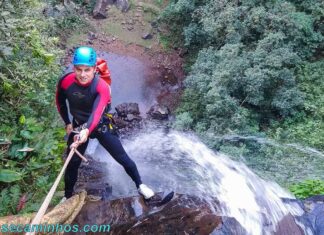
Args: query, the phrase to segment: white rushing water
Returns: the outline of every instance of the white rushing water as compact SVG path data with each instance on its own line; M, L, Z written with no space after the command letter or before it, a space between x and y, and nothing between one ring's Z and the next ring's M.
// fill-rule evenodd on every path
M226 155L213 152L196 137L194 135L181 133L176 131L165 132L158 129L140 133L135 137L130 140L124 141L124 146L129 155L136 163L138 167L144 183L152 186L157 191L164 191L173 190L177 192L182 193L199 196L209 201L217 213L235 218L245 229L250 235L272 234L276 227L278 221L285 215L289 213L297 215L303 213L300 207L289 205L285 205L280 198L293 198L293 196L275 183L263 180L256 175L247 167L242 163L235 162L229 159ZM114 196L128 196L137 192L134 184L121 167L100 147L95 150L95 155L100 156L100 160L109 163L107 168L109 181L112 184ZM216 199L220 201L221 208L217 208L215 204L211 203Z

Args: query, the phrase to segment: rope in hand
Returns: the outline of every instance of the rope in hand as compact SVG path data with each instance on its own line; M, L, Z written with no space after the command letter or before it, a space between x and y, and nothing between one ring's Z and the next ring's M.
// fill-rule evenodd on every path
M50 190L41 206L36 215L32 221L30 228L33 228L33 225L37 225L40 224L41 220L43 217L54 194L59 183L63 174L73 155L75 152L83 161L88 162L88 160L77 151L76 147L72 147L70 152L60 172ZM35 233L35 231L30 232L26 233L26 235L34 235Z

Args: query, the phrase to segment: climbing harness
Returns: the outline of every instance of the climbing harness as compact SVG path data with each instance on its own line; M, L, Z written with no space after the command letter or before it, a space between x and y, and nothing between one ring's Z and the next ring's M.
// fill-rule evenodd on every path
M116 125L116 123L114 119L112 114L108 113L104 113L100 121L99 126L97 130L100 132L104 133L108 131L109 131L109 133L116 135L118 135L118 131L115 125Z

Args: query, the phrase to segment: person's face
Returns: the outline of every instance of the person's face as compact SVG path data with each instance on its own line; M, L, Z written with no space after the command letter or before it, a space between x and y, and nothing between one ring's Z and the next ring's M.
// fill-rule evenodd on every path
M74 71L76 75L76 79L82 84L86 84L90 82L91 82L94 77L96 71L96 67L94 65L93 67L84 65L76 65L78 66L74 66Z

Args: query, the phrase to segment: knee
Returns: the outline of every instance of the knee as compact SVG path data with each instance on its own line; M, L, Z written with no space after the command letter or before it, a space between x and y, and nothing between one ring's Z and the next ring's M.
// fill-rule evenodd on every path
M121 164L125 167L123 168L130 169L136 168L136 165L134 161L130 158L129 157L127 154L123 154L120 159L122 159L122 160Z

